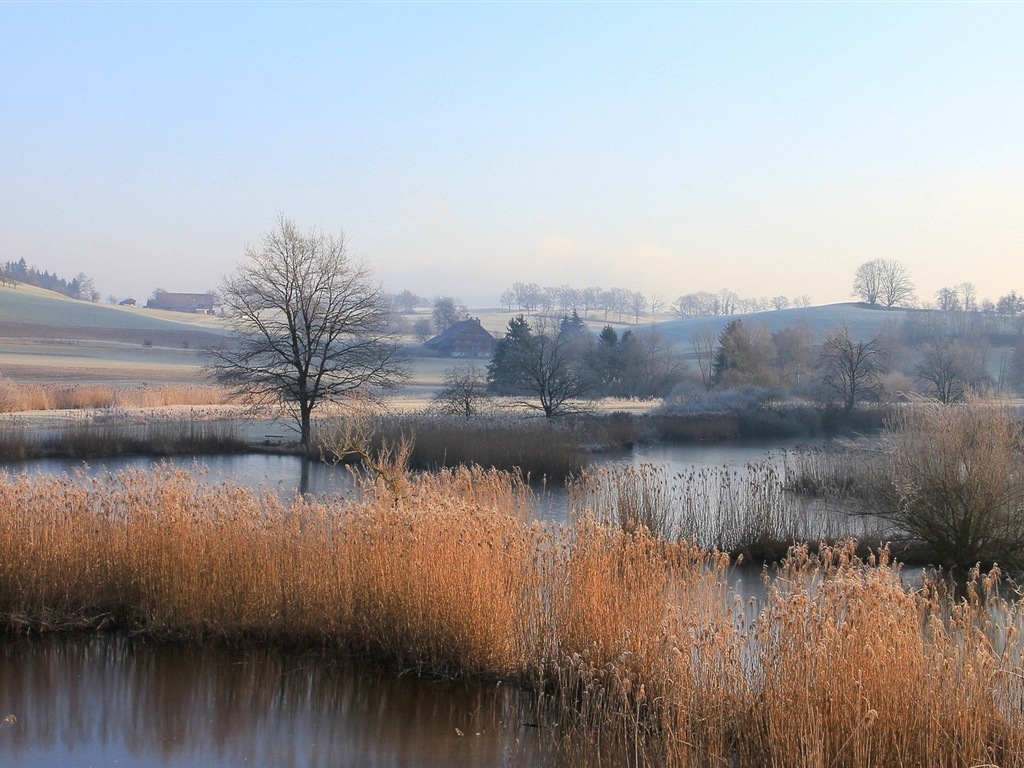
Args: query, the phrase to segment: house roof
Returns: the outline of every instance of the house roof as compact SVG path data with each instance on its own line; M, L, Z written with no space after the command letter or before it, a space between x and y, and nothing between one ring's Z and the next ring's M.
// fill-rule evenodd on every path
M469 319L458 321L443 332L425 342L427 346L438 346L454 340L468 332L478 334L481 332L489 337L493 340L493 336L485 329L483 328L478 319Z

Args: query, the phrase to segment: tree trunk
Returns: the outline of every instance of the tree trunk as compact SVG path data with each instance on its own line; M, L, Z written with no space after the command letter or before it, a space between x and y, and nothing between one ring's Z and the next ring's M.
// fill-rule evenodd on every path
M301 443L306 454L310 452L311 429L311 409L306 403L300 403L300 417Z

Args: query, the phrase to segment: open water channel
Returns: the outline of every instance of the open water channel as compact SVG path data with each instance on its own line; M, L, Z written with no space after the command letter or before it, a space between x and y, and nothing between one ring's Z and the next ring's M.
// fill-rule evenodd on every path
M418 678L340 659L266 652L184 647L103 636L0 639L0 766L377 766L381 768L536 766L550 762L533 716L532 697L512 687ZM190 468L207 481L276 488L281 493L351 493L348 471L284 456L244 455L177 459L172 463ZM710 446L657 446L608 460L661 463L674 472L693 466L741 465L794 445L779 441ZM153 459L126 458L83 465L82 461L46 460L3 466L3 471L51 473L149 468ZM565 497L549 487L536 512L546 518L565 519Z

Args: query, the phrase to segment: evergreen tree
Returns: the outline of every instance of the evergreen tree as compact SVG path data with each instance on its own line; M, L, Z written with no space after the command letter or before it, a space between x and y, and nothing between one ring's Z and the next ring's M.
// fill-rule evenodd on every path
M574 309L571 316L563 316L560 322L559 331L560 335L567 337L582 337L587 333L585 324L582 319Z
M730 388L747 385L768 386L773 385L771 365L773 354L770 338L763 338L764 334L756 337L749 332L740 319L735 319L728 324L722 332L712 365L712 384L717 387Z
M616 394L622 369L622 361L620 353L619 338L615 329L609 325L605 325L588 355L588 364L595 394L602 396L610 396Z
M533 343L533 335L531 327L522 314L509 321L504 337L496 343L493 357L487 368L488 387L490 391L499 394L521 394L525 388L525 376L523 368L523 360Z

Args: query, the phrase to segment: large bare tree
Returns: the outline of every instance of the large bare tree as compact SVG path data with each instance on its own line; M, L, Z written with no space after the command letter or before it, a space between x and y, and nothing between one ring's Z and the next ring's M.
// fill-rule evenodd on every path
M853 295L858 296L863 302L873 305L879 302L890 308L895 306L908 304L913 298L914 286L906 266L897 260L880 258L860 264L855 273L853 288Z
M392 388L405 379L404 361L398 344L388 328L389 306L380 287L372 281L369 269L348 257L344 235L330 236L315 229L303 234L292 221L280 215L277 227L266 235L260 245L248 247L245 261L225 280L219 293L234 338L221 349L210 349L208 368L218 382L254 402L277 402L289 408L297 421L303 447L310 449L311 415L318 406L360 391Z
M824 388L835 394L842 403L845 411L852 411L857 402L878 398L882 389L880 376L886 371L882 361L885 354L881 333L868 341L857 341L851 337L848 327L844 323L826 336L819 358L820 382Z

